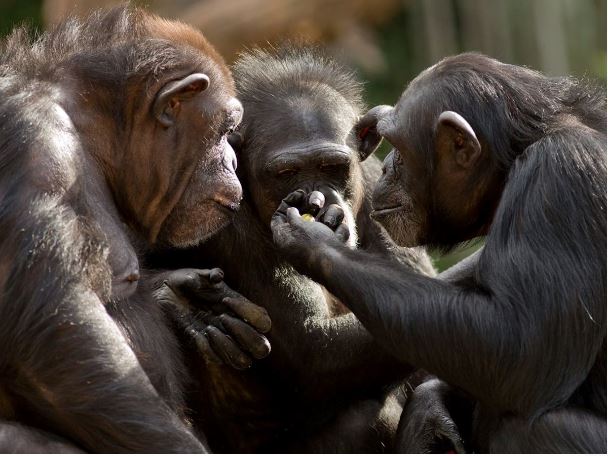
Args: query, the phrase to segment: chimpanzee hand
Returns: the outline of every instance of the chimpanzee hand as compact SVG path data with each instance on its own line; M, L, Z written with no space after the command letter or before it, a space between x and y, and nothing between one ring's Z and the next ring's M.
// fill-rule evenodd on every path
M295 265L305 263L314 250L320 248L329 243L343 243L347 241L350 235L348 227L344 222L344 210L338 205L334 203L324 208L325 200L324 195L318 191L314 191L308 195L304 190L298 190L288 195L282 202L273 216L271 222L271 227L275 244L290 260Z
M423 383L416 388L404 407L396 437L396 451L406 453L465 453L464 442L453 417L448 409L449 396L452 392L449 385L437 379L433 379Z
M218 268L209 270L193 269L180 269L170 273L157 293L158 297L165 302L170 301L176 309L178 323L192 338L199 350L208 361L220 363L224 362L237 369L245 369L252 365L252 358L261 359L270 354L270 344L262 334L270 330L271 322L267 312L227 286L223 281L223 272Z

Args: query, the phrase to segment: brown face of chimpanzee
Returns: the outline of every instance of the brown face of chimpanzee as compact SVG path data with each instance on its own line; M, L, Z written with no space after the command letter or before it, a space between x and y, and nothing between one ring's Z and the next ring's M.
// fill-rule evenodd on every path
M283 199L293 191L301 189L308 193L318 189L325 197L325 207L336 204L342 207L351 233L349 244L355 246L357 241L354 214L358 212L362 202L361 174L360 161L365 159L377 146L379 137L374 141L360 140L356 124L362 104L359 94L352 91L359 86L343 70L328 64L323 73L319 74L312 58L302 48L296 51L287 49L274 54L259 51L241 58L234 69L240 98L246 107L241 135L246 151L239 159L241 165L239 174L263 224L269 226L272 215ZM268 71L274 75L271 82L262 76Z
M74 62L74 70L83 73L81 86L72 88L78 93L87 95L67 102L78 130L96 129L95 134L81 134L86 138L96 138L89 146L102 167L121 212L129 214L135 229L151 243L160 242L179 247L194 245L228 224L241 199L241 187L235 173L236 159L232 148L227 141L227 134L235 129L242 117L242 105L236 100L233 81L222 60L199 32L186 26L180 27L151 15L146 21L148 40L124 44L136 47L131 54L150 58L132 63L126 83L117 90L120 81L107 81L100 69L107 65L121 65L122 47L116 47L116 55L110 54L92 57L90 66L81 60ZM109 94L124 93L124 99L117 103ZM83 84L93 84L96 90L88 90ZM133 119L128 124L123 119Z
M395 241L402 246L428 245L445 248L487 232L504 183L504 175L497 162L488 151L482 138L478 138L470 124L460 115L443 106L434 92L434 87L425 80L426 71L411 83L394 108L386 106L379 110L377 118L377 131L394 147L384 161L383 174L374 191L372 217L383 225Z

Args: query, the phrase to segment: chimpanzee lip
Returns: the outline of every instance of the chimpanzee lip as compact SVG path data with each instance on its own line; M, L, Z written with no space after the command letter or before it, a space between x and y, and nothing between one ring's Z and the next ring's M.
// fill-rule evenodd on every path
M239 210L240 204L239 202L233 202L231 201L218 198L214 198L213 201L214 202L218 205L227 210L231 212L235 212Z
M377 217L386 215L403 209L404 205L395 205L397 206L382 207L384 208L374 209L371 213L371 217Z

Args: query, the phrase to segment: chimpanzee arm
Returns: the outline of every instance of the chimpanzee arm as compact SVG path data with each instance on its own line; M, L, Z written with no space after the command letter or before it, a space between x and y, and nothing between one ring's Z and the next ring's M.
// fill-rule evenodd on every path
M220 363L224 362L237 369L244 369L252 366L252 359L262 359L270 353L270 345L263 333L267 333L271 327L271 322L267 312L263 307L258 306L227 286L223 281L224 275L220 269L200 269L184 268L176 270L157 273L155 277L154 295L163 305L178 328L188 334L205 360Z
M299 373L297 378L304 381L304 387L318 395L329 394L334 389L341 391L355 390L402 379L412 371L412 367L406 363L401 362L379 344L352 313L337 316L323 315L321 309L311 315L306 315L307 309L301 309L279 319L273 319L274 327L283 334L281 338L286 347L279 347L279 343L274 344L275 351L282 350L291 360L291 364ZM290 322L286 317L289 315L295 318ZM316 290L312 290L312 299L316 296ZM328 383L327 378L331 378L335 380ZM326 298L320 297L321 302Z
M40 454L44 453L63 454L85 453L83 451L72 444L56 436L38 429L22 425L18 423L2 420L0 423L0 453L7 453L12 454L27 453Z
M452 283L454 283L466 280L474 280L477 267L483 248L482 248L473 253L439 274L437 278Z
M605 416L599 416L587 410L571 407L567 408L559 408L547 412L531 423L527 420L515 417L509 417L501 420L498 430L491 434L488 453L557 453L606 454L607 429Z
M556 132L528 148L512 170L485 247L479 260L477 287L459 286L423 276L371 254L350 250L328 236L324 225L302 221L294 209L274 215L273 226L275 241L301 271L325 286L349 306L379 342L402 360L424 368L468 392L483 402L503 410L529 415L541 412L566 401L587 376L597 357L598 351L606 335L606 313L605 298L606 268L602 252L606 249L605 137L573 129L566 132ZM572 166L571 155L578 157L577 167ZM530 380L530 372L535 372L535 381Z
M227 285L241 293L247 298L266 309L273 325L267 336L272 346L272 354L268 362L277 363L285 375L289 375L292 382L298 386L299 391L319 395L328 394L321 388L352 390L404 377L412 368L397 360L379 345L351 312L336 316L330 309L331 296L317 284L295 272L274 249L262 225L257 224L253 208L245 200L232 224L195 252L194 258L184 258L178 266L189 265L198 267L219 266L224 271Z
M8 395L15 409L34 417L50 430L67 437L85 450L105 452L128 452L163 451L198 452L204 449L158 395L120 331L108 314L98 294L109 288L109 273L106 269L102 241L94 236L94 229L58 198L24 192L25 182L20 182L22 190L9 192L0 203L0 281L0 346L5 347L0 362Z
M435 276L436 272L426 251L423 247L401 247L394 242L383 227L372 219L370 215L373 209L372 198L375 184L382 175L382 163L377 157L372 155L361 163L364 189L363 201L361 207L356 216L356 222L358 238L358 248L368 252L374 252L391 257L416 271L429 276Z

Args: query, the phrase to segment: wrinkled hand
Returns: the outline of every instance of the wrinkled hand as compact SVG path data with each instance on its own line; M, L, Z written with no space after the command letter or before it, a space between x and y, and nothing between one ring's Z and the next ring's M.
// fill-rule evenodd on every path
M397 451L407 453L465 453L464 443L458 428L447 406L448 397L452 392L449 385L437 379L433 379L419 385L408 400L402 414L396 438Z
M345 243L350 235L348 227L344 222L344 211L338 204L332 204L325 207L325 197L320 191L314 191L309 194L302 190L298 190L288 195L282 202L271 219L271 228L275 245L295 264L306 260L314 249L322 248L329 243Z
M220 269L180 269L170 273L156 294L162 301L171 303L176 310L178 323L194 341L198 349L207 361L219 363L223 362L237 369L245 369L251 366L252 358L261 359L270 354L270 345L263 333L267 333L271 327L270 317L264 308L258 306L227 286L223 281L224 275Z

